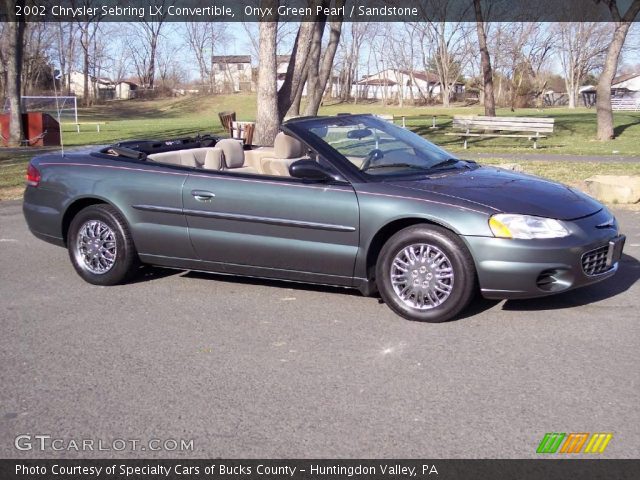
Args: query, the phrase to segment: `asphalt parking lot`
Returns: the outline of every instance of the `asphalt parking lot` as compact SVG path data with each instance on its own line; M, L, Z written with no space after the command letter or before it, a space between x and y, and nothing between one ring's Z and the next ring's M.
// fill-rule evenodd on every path
M74 273L65 250L39 241L27 231L19 202L1 202L0 207L0 458L88 457L317 458L327 457L454 458L535 458L538 444L546 432L610 432L614 435L603 457L636 459L640 451L640 211L615 210L628 239L619 275L604 283L547 299L504 302L479 301L459 320L443 324L418 324L401 319L375 300L351 291L148 268L136 284L106 288L87 285ZM61 451L15 450L14 441L19 434L44 435L65 440L94 439L112 446L112 439L193 439L193 451Z

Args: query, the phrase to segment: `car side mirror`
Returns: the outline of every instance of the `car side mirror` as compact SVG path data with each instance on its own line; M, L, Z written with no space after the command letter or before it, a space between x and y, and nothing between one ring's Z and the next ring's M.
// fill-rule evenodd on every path
M335 180L334 175L331 171L314 160L307 159L303 159L293 162L289 167L289 172L292 177L310 181L325 182Z

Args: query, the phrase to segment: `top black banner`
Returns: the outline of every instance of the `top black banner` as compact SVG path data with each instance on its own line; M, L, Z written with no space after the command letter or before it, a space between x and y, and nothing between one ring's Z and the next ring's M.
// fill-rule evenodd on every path
M0 21L55 22L83 21L120 22L154 21L173 22L197 21L206 22L255 22L266 21L295 22L314 21L322 16L340 17L346 22L476 22L476 11L473 0L127 0L14 0L0 3ZM484 22L611 22L623 18L632 5L640 0L479 0ZM638 14L633 21L640 20Z

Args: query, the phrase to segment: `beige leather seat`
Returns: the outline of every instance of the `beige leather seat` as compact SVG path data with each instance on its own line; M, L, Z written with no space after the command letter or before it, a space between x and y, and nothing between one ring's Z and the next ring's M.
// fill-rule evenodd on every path
M216 146L222 150L223 158L223 169L230 171L241 173L259 173L257 169L253 167L245 165L244 152L242 143L236 140L230 139L222 139L216 143Z
M157 153L149 155L148 159L156 162L177 165L208 169L209 170L220 170L222 166L222 157L223 153L222 149L215 147L199 148Z
M261 173L265 173L261 169L260 163L261 159L267 157L274 158L275 154L274 151L274 147L270 146L262 146L258 147L254 147L248 150L244 150L245 166L249 166L253 167Z
M306 154L304 144L298 140L281 132L276 136L274 143L274 157L261 157L261 169L266 175L285 176L290 176L289 171L289 167L294 161L306 158Z

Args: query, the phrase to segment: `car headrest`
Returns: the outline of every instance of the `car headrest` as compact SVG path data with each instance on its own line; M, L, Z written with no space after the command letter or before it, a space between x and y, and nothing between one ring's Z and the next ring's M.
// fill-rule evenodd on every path
M238 168L244 166L244 152L242 143L233 139L222 139L216 143L216 147L222 149L225 164L227 168Z
M222 167L222 160L223 152L221 148L207 148L207 150L203 165L203 168L210 170L220 170Z
M304 145L298 140L281 132L277 134L274 143L274 152L276 157L282 159L288 159L300 157L304 156Z

